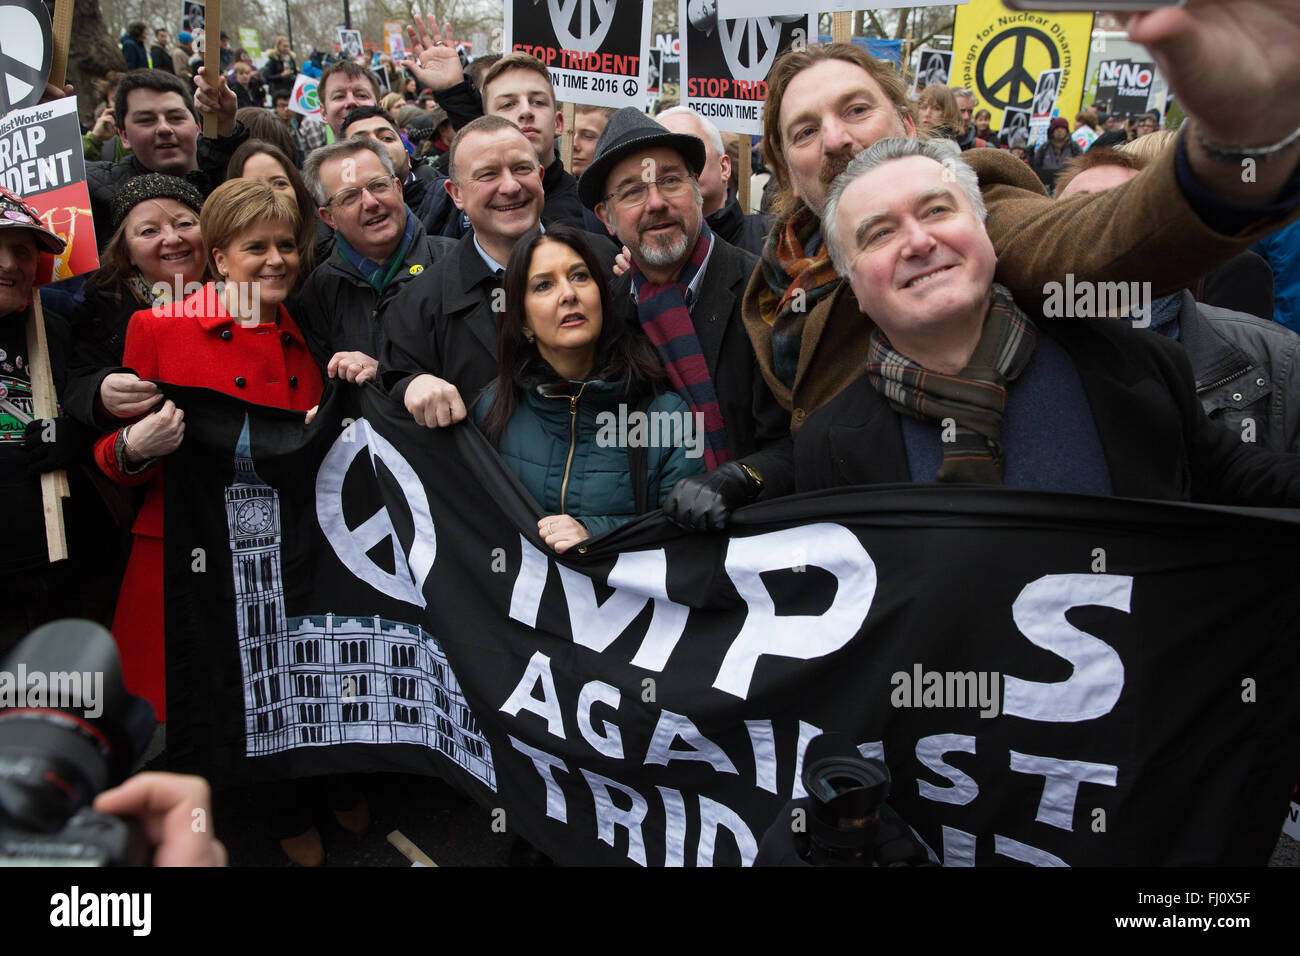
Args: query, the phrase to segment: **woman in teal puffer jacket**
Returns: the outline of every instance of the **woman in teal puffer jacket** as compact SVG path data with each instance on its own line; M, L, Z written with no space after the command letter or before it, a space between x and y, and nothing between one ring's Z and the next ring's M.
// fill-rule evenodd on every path
M686 403L671 390L653 347L631 330L602 320L612 312L606 275L580 231L557 225L544 233L522 241L513 250L504 277L505 311L499 329L499 374L476 403L474 419L543 510L538 533L560 554L589 537L611 530L637 515L637 488L642 489L645 510L659 507L677 479L703 472L703 426L695 422Z

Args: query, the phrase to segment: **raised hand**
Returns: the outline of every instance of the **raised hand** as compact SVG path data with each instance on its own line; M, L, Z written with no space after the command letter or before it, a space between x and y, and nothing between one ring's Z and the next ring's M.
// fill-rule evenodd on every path
M427 27L418 17L414 18L414 26L407 26L406 30L410 44L410 58L401 61L401 65L411 71L418 83L436 93L459 84L463 79L463 68L457 53L452 24L448 21L440 35L434 16L426 14Z

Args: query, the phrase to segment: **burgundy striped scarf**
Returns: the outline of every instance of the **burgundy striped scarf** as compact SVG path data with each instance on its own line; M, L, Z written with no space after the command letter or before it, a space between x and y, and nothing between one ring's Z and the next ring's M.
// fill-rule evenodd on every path
M631 279L641 326L656 348L673 387L688 404L693 415L702 414L705 428L704 458L706 469L711 470L731 459L723 419L716 392L686 301L687 290L707 256L711 245L712 234L707 224L702 222L701 234L691 255L674 282L659 284L649 282L633 263L631 270Z

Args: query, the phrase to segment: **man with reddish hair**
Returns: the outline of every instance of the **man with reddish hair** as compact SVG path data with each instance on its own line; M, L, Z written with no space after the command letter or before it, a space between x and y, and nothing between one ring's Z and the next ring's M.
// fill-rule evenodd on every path
M975 168L988 210L988 231L998 255L997 280L1033 307L1044 301L1046 287L1072 273L1076 281L1147 281L1160 296L1183 286L1295 216L1297 200L1296 168L1300 155L1300 103L1278 113L1247 113L1231 104L1269 96L1300 83L1300 62L1283 51L1300 40L1300 29L1278 0L1242 0L1227 11L1210 0L1189 0L1186 6L1133 16L1129 35L1150 49L1193 120L1178 145L1131 182L1078 203L1052 204L1029 167L1002 151L976 149L961 158ZM793 431L862 372L872 323L864 320L826 253L820 217L830 185L857 152L888 136L917 136L902 86L893 69L850 43L787 51L772 68L764 119L764 156L781 190L775 209L779 220L745 296L744 316L764 377L781 404L791 410ZM1243 72L1231 65L1245 60L1262 64L1258 71ZM1243 161L1249 159L1257 179L1243 182Z

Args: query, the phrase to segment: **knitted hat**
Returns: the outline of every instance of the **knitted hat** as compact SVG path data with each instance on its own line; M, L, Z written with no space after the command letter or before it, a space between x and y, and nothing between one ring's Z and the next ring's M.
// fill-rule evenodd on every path
M174 199L189 207L197 214L201 211L203 200L197 189L190 183L180 178L157 173L148 173L130 179L114 196L112 228L115 231L134 207L143 201L162 198Z
M1066 118L1057 116L1052 119L1049 125L1049 134L1057 128L1061 128L1069 131L1069 123Z
M192 34L187 31L182 31L178 34L177 39L180 44L190 44L193 40Z
M64 251L66 243L59 236L42 225L37 210L21 198L0 185L0 229L21 229L30 232L41 250L58 255Z
M597 144L594 157L579 181L580 198L584 206L594 210L606 193L606 181L614 166L629 154L657 147L664 147L679 151L696 176L702 171L706 158L704 143L700 138L692 135L673 133L634 107L626 107L615 112L610 118Z

